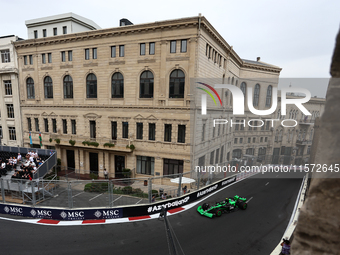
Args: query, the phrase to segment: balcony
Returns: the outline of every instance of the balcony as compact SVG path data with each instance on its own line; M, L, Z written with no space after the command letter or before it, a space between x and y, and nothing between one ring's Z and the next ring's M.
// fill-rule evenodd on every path
M296 140L296 145L304 146L305 145L311 145L312 144L312 140L300 139L301 140Z

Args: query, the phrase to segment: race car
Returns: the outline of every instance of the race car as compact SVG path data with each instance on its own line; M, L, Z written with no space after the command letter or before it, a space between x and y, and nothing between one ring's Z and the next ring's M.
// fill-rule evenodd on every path
M211 206L209 204L205 203L201 206L198 207L197 210L201 215L206 216L210 218L216 217L220 217L223 213L228 213L239 209L243 210L247 210L247 205L246 198L241 197L237 195L233 196L235 197L230 197L225 199L224 201L218 202L215 205Z

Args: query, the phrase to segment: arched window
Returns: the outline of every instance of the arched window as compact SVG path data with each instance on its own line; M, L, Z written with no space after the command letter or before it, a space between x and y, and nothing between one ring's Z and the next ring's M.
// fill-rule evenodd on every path
M171 72L170 76L169 91L169 98L184 98L185 77L185 75L183 71L178 69Z
M246 98L246 83L244 82L242 82L240 86L240 88L244 95L244 98Z
M254 95L253 106L258 106L259 104L260 87L260 86L261 85L257 84L255 86Z
M154 77L151 71L145 71L141 74L140 79L140 98L153 98Z
M27 99L35 99L35 93L34 84L34 80L32 78L28 78L26 81L27 89Z
M234 77L232 77L231 84L234 85Z
M258 149L258 159L262 160L261 161L261 163L264 159L265 161L266 153L266 148L264 147L262 147Z
M266 107L270 107L271 106L272 94L272 87L270 84L267 89L266 102Z
M97 79L95 74L92 73L88 75L86 79L87 93L87 98L97 98Z
M64 92L64 97L65 99L69 98L73 98L73 81L71 76L70 75L66 75L63 80Z
M53 98L53 85L52 80L50 76L48 76L44 78L44 92L45 98Z
M124 78L122 74L118 72L117 72L113 74L112 77L111 97L114 98L123 98L124 96Z
M232 158L236 158L240 159L242 156L242 150L240 149L236 149L234 150L233 150L232 154Z

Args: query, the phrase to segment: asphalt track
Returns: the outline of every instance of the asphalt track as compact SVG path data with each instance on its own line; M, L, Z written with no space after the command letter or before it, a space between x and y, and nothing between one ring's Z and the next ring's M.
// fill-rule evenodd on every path
M206 255L215 254L240 254L244 255L251 254L270 254L280 241L289 221L301 183L303 179L282 179L278 177L273 179L255 178L250 178L237 183L208 198L204 202L213 203L237 194L251 199L247 211L238 211L228 214L224 214L219 218L210 219L199 215L196 211L197 206L168 218L185 255L198 254ZM164 255L169 254L168 244L163 220L150 220L118 224L112 224L77 226L48 226L0 220L0 254L24 254L47 255L79 254L83 255L90 254L122 254L127 255L131 254ZM178 246L178 254L183 254Z

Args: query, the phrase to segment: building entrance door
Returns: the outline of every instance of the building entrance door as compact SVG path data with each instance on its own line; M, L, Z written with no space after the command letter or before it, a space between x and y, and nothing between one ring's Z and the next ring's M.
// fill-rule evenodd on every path
M93 173L98 174L98 153L91 153L90 151L89 155L90 165L90 172Z
M67 157L67 165L68 169L75 169L75 157L74 150L68 150L66 151Z
M125 156L123 156L115 155L115 177L119 178L123 178L124 177L123 172L124 167L125 169Z

